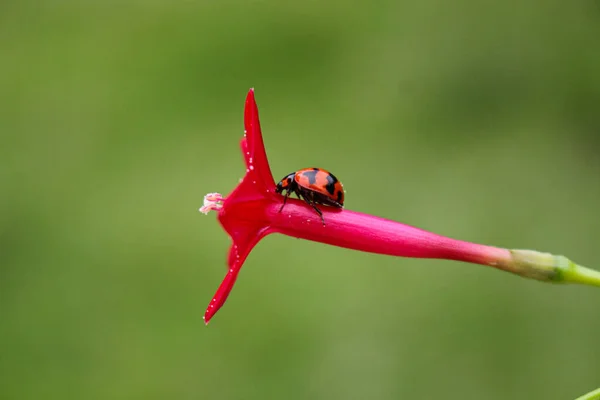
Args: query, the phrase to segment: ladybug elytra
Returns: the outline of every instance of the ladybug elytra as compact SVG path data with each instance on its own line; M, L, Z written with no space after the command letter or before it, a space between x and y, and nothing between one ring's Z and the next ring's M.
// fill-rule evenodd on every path
M278 212L282 211L287 199L293 191L300 199L302 199L318 213L324 225L325 223L321 210L315 205L319 204L326 205L338 208L343 208L344 200L344 192L342 183L332 174L324 169L316 168L306 168L286 175L277 185L276 192L281 194L286 191L283 204Z

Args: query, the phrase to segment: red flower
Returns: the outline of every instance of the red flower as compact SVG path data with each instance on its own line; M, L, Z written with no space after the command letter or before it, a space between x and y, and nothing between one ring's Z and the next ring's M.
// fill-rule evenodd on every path
M228 272L205 312L204 318L206 325L225 302L235 282L240 269L251 250L266 235L276 232L295 237L362 251L404 257L449 259L488 265L527 277L547 281L573 281L600 284L600 274L590 269L593 275L586 275L588 280L581 279L579 266L560 256L526 250L510 250L456 240L393 221L361 213L329 207L321 207L327 225L322 224L316 212L300 200L290 199L280 214L283 197L275 192L275 186L266 155L253 88L246 97L244 120L245 132L241 142L241 148L246 164L246 173L238 186L225 199L218 193L208 194L200 211L206 213L211 210L218 211L218 220L233 240L228 259Z

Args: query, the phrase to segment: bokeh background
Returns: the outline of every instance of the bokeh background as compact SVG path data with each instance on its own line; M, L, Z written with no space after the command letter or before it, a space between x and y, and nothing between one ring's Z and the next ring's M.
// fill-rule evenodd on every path
M268 155L276 179L301 167L318 166L331 170L346 184L348 208L401 221L451 237L509 248L529 248L563 254L584 265L599 269L600 195L600 4L596 1L378 1L355 3L332 1L47 1L12 0L0 4L0 398L5 399L571 399L600 385L600 290L586 287L545 285L480 266L446 261L403 259L360 253L280 236L268 236L252 252L227 303L206 329L201 316L224 275L229 240L214 216L197 213L206 192L228 193L245 171L238 145L243 129L243 105L248 88L255 87Z

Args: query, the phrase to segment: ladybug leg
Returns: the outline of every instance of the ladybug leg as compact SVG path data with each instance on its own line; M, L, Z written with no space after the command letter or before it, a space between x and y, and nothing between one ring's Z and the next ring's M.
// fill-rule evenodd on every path
M319 215L322 221L323 226L325 226L325 223L324 218L321 211L315 204L311 204L311 205L314 209Z
M281 213L285 205L288 198L291 194L291 191L289 190L287 190L285 196L284 195L284 200L282 205L279 211L279 213Z
M321 219L324 226L325 226L325 223L323 215L320 209L315 205L314 200L312 193L309 195L301 193L297 193L298 196L303 198L305 202L309 205L317 212Z

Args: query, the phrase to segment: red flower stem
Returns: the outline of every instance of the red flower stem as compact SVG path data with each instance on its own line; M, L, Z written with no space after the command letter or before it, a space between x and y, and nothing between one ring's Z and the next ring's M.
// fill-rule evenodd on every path
M322 225L316 213L298 201L290 200L281 214L277 203L266 208L271 222L271 230L294 237L320 242L341 247L374 253L405 257L421 258L447 259L499 267L508 263L512 254L506 249L467 242L446 237L394 221L348 210L338 211L325 207L321 207L327 226Z

